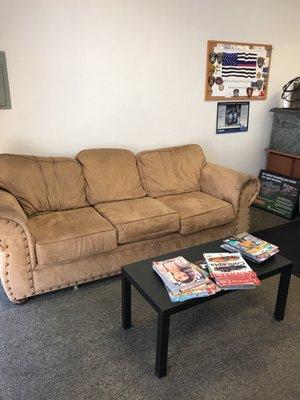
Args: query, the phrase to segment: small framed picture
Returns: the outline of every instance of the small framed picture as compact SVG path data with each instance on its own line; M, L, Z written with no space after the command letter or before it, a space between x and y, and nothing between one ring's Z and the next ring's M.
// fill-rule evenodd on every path
M249 112L250 102L219 102L217 106L217 110L216 131L217 134L222 134L242 132L246 132L248 129Z

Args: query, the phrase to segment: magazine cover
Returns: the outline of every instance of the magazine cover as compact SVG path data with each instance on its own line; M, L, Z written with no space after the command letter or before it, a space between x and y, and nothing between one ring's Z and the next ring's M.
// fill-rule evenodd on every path
M184 301L195 298L206 297L213 295L221 290L211 279L207 278L206 278L204 284L200 284L197 286L193 288L185 290L179 290L181 291L175 293L173 292L167 287L166 288L172 302L180 301Z
M238 285L255 284L259 284L259 280L256 275L255 271L253 271L242 257L240 253L204 253L204 257L207 262L210 272L211 276L216 279L218 286Z
M205 279L205 282L207 289L210 293L211 294L209 295L214 294L220 290L213 280L211 278L209 270L207 263L204 258L201 259L194 262L193 261L193 266L202 274Z
M206 278L210 278L210 275L207 263L205 259L203 258L198 260L194 262L193 263L194 267Z
M211 287L205 284L201 284L195 288L189 289L175 293L169 290L167 286L167 291L170 297L171 301L175 302L180 301L180 302L188 300L193 298L206 297L216 293L216 292L220 290L212 281L212 283Z
M194 267L192 263L180 256L175 258L163 261L153 262L153 268L158 274L169 289L174 292L181 290L189 289L197 286L202 283L205 283L205 279L203 275Z
M250 254L249 252L245 252L236 247L235 247L232 245L227 244L223 244L222 243L221 248L230 252L234 252L238 251L241 252L242 255L254 262L259 263L260 263L268 259L272 256L278 253L279 250L275 250L271 252L263 252L259 254L254 254L256 253Z
M233 276L229 276L231 277L224 277L216 278L217 285L222 289L226 288L233 289L241 289L251 287L255 287L259 285L260 285L260 281L256 276L250 277L237 278Z
M246 257L247 257L253 261L259 263L264 261L268 259L272 256L279 252L279 247L267 242L247 233L242 233L230 238L224 240L224 244L220 246L227 251L234 252L239 251Z
M251 255L256 256L261 255L265 253L270 253L268 254L274 253L278 251L278 247L247 233L242 233L231 238L224 240L224 243L234 247L238 250Z
M212 276L216 276L221 275L225 273L238 274L241 276L250 274L251 277L255 273L246 262L242 257L240 253L236 252L237 253L204 253L204 257L207 262L210 272Z

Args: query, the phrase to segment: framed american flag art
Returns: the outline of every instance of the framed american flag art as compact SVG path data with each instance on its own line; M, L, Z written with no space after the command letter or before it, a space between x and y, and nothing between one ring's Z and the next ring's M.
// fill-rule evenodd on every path
M237 42L217 41L209 40L207 44L207 62L206 69L205 100L209 101L214 100L265 100L267 96L268 83L269 79L271 58L272 46L265 44L243 43Z

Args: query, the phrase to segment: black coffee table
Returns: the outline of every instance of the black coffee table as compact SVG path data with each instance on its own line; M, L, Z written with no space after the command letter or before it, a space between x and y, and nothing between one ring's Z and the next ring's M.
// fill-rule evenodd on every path
M279 246L281 255L288 258L293 261L293 274L299 278L300 278L300 219L281 225L259 231L254 233L259 237L270 242Z
M183 302L171 302L163 283L156 273L152 270L152 260L162 260L175 257L180 255L191 261L196 261L201 258L204 252L221 252L220 245L222 241L217 241L167 254L151 259L140 261L122 268L122 323L124 329L131 328L131 284L135 287L149 304L157 311L158 315L156 356L156 363L155 372L159 378L164 377L167 372L167 360L169 333L169 324L171 315L214 299L221 296L234 292L235 291L221 291L212 296L203 298L193 299ZM292 262L280 255L275 255L273 258L261 264L256 264L249 261L248 262L252 269L256 271L258 277L262 280L278 274L280 274L280 278L275 309L274 318L279 321L283 320L285 311L290 279L292 271ZM259 287L255 289L259 291Z

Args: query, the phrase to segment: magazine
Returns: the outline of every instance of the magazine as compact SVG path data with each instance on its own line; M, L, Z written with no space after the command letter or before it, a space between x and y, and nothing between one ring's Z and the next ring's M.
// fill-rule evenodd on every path
M217 285L222 289L244 289L254 287L260 284L260 281L257 276L255 272L250 267L242 257L240 253L204 253L204 257L207 263L210 272L210 276L214 279Z
M167 290L171 300L174 302L180 301L180 302L188 300L194 298L207 297L212 295L219 291L220 290L211 280L211 284L203 284L198 286L191 289L181 291L177 293L175 293L171 291L167 288Z
M206 277L210 278L210 274L206 260L205 261L204 257L194 262L193 263L194 267L205 277Z
M231 252L240 252L241 254L255 262L259 263L264 261L268 259L274 255L279 252L279 247L256 237L248 233L242 233L234 236L234 237L224 240L224 244L221 247Z
M242 257L240 253L204 253L204 258L193 263L188 261L182 257L178 257L162 261L157 261L153 262L153 269L163 281L166 287L169 296L172 302L180 302L192 299L210 296L222 290L250 289L259 285L260 281L255 273Z
M161 278L167 287L173 292L178 292L182 290L190 289L201 284L205 283L204 277L191 263L182 257L180 256L175 258L163 261L159 261L153 262L153 268Z
M175 257L177 258L157 262L153 262L153 269L163 281L172 302L185 301L193 298L209 296L214 294L220 290L214 282L209 277L209 273L206 266L206 270L188 261L182 257Z

